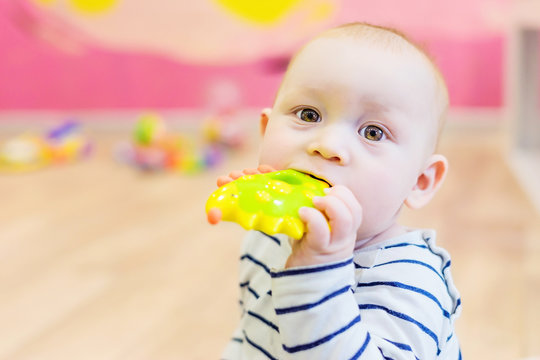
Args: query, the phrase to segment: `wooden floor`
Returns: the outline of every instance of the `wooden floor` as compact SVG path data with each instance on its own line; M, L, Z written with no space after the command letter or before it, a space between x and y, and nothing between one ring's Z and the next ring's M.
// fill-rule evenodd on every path
M96 155L85 162L28 174L0 175L0 360L39 359L131 359L217 359L238 318L236 268L242 230L232 223L211 227L205 223L204 202L214 187L215 177L228 170L254 165L256 151L234 155L221 167L197 176L163 175L145 175L115 164L110 155L116 136L98 133ZM409 225L437 228L440 242L452 255L455 281L462 294L463 313L457 324L465 359L519 359L540 355L540 218L506 166L502 132L462 129L447 132L440 147L450 160L451 171L443 189L429 206L417 212L404 212L403 221Z

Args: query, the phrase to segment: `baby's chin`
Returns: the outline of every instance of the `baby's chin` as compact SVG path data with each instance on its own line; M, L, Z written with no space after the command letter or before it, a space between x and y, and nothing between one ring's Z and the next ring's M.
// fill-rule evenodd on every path
M357 238L356 242L355 249L356 250L372 245L391 239L404 234L408 231L406 228L396 222L392 222L387 228L383 229L366 229L361 226L357 234Z

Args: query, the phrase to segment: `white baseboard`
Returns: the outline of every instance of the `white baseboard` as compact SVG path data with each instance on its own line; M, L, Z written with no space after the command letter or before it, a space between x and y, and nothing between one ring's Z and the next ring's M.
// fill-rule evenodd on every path
M511 168L520 184L529 197L531 201L540 214L540 148L536 151L526 151L514 149L508 154L507 159L508 166Z
M215 114L210 110L200 109L100 109L98 110L10 110L0 111L0 131L9 134L25 131L44 131L67 120L73 120L83 125L85 129L94 131L117 132L130 131L139 117L146 113L154 113L162 117L170 129L193 129L199 127L208 118ZM254 109L240 109L232 118L239 123L248 127L258 127L260 110Z
M504 108L485 108L481 107L477 108L454 108L456 107L448 109L447 118L444 131L460 130L465 128L473 130L477 129L480 130L499 130L505 125L506 115Z

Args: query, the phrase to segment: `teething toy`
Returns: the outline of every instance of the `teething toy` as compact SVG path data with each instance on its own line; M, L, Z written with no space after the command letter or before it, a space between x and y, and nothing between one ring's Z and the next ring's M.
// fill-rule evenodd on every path
M298 210L304 206L313 207L312 198L316 196L324 196L324 189L330 187L327 183L300 172L290 169L281 171L243 176L219 188L211 194L206 204L206 210L207 214L214 209L221 210L221 220L236 222L246 229L259 230L271 235L279 233L283 233L295 239L300 239L305 231L305 226L299 217Z

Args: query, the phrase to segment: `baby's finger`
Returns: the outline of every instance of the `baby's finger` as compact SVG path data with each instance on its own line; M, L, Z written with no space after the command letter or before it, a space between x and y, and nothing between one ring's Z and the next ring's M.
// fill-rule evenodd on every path
M217 186L220 187L245 175L252 175L262 173L266 173L276 171L272 166L262 164L257 168L248 168L241 171L236 170L229 173L229 175L225 175L218 177L217 182Z
M258 168L257 168L260 173L265 173L272 172L276 171L276 169L269 165L263 164L261 165L259 165Z
M353 231L354 223L354 218L348 206L340 198L333 196L325 196L323 197L317 197L313 198L313 202L314 206L328 217L330 226L332 229L332 237L338 239L346 238ZM353 232L357 232L355 228Z
M234 180L245 175L242 171L236 170L234 171L233 171L229 173L229 177L230 177Z
M305 240L308 242L310 247L318 250L323 249L327 246L330 238L330 229L326 217L319 211L313 208L309 207L303 207L299 209L299 216L302 221L306 224L307 230L307 235Z
M359 226L362 219L362 208L358 201L354 195L351 190L344 186L338 185L331 188L325 189L326 194L329 195L334 196L340 199L348 208L358 226Z
M217 180L217 186L220 187L234 180L229 176L223 175L225 176L219 176Z
M258 169L254 168L247 168L249 169L244 169L243 172L244 175L251 175L258 174L261 172Z

